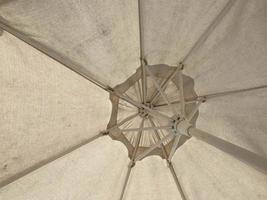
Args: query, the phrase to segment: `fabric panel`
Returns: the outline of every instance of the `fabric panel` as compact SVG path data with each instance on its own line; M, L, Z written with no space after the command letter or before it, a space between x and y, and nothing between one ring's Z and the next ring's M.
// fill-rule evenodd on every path
M174 155L173 160L180 182L188 199L193 199L204 200L209 199L224 200L228 199L243 200L249 200L254 199L263 200L267 198L267 177L263 174L223 152L205 143L194 138L192 138L179 149Z
M88 139L105 130L111 110L111 106L108 101L108 93L100 89L83 78L56 62L12 36L5 32L0 38L0 105L1 103L0 112L2 113L0 117L0 139L1 143L0 148L0 182L40 162Z
M119 142L113 141L108 137L102 137L83 147L49 164L11 184L0 190L0 199L11 200L63 200L85 200L89 199L102 200L117 200L121 190L126 166L128 162L126 148L121 144Z
M123 81L131 74L135 72L135 70L139 65L139 39L137 2L128 0L104 1L93 0L95 1L53 0L38 1L32 0L24 0L20 1L14 1L7 3L0 4L0 16L7 21L9 25L19 30L31 38L43 44L66 57L78 63L92 74L95 79L111 86L114 86Z
M202 95L226 91L254 87L263 85L267 85L267 70L266 66L267 60L266 53L267 55L267 18L266 14L267 4L265 0L252 1L246 0L237 0L233 5L233 6L221 22L203 44L188 60L185 70L195 81L197 94Z

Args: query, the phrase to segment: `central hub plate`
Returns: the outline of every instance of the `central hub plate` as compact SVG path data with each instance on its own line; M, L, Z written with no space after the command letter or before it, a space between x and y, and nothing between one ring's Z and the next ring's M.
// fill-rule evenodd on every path
M179 97L179 90L178 75L176 74L168 81L163 90L169 101L174 104L171 108L166 102L166 98L163 98L155 84L155 82L161 86L174 73L177 68L162 64L157 65L147 66L149 71L153 74L149 77L149 73L145 73L146 83L146 94L145 99L143 96L142 83L142 75L141 68L138 68L135 74L134 74L121 84L116 86L114 90L133 100L143 106L138 107L134 106L119 98L115 95L111 93L110 98L112 105L112 114L108 126L110 138L122 142L127 147L129 156L131 159L138 140L138 134L143 120L143 128L141 132L141 137L137 151L137 155L142 154L147 149L169 134L172 133L176 135L180 133L177 130L177 125L180 121L179 115L174 117L172 108L179 112L179 104L175 103L180 100ZM194 84L193 79L187 76L183 75L184 94L185 98L191 98L198 97L194 91ZM162 146L156 148L146 156L157 155L164 157ZM163 143L165 149L169 154L174 140L171 138ZM186 104L185 111L187 114L191 111L195 104L194 102L190 104ZM187 141L189 137L182 135L180 139L180 144L177 148ZM194 126L198 113L196 113L191 122ZM166 115L165 119L156 115Z

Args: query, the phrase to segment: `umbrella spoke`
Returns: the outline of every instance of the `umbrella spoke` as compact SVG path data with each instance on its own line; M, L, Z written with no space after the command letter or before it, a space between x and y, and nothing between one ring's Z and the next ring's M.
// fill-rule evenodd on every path
M149 116L148 120L149 119L151 126L155 128L154 130L154 132L158 141L162 140L161 139L158 132L158 129L155 129L157 128L155 124L151 118ZM167 158L168 157L166 149L164 145L162 143L161 146L163 153L164 157Z
M106 130L107 132L115 128L117 128L127 122L133 119L137 116L138 116L138 113L135 113L131 115L126 118L114 126L110 128L109 128Z
M137 137L136 143L132 157L132 158L128 166L128 169L125 179L122 190L120 197L120 200L122 200L125 192L126 188L129 178L131 171L131 170L134 166L135 164L134 160L140 144L142 134L145 118L143 118L139 128L139 131Z
M139 80L137 82L139 94L140 98L140 102L142 102L142 95L141 88Z
M137 107L138 108L142 108L146 110L149 114L155 117L163 118L169 120L171 120L170 117L155 110L153 110L147 106L138 102L134 101L134 100L123 95L116 91L112 91L111 93L112 93L120 98L125 101Z
M174 115L178 116L177 110L176 109L174 105L172 103L171 105L166 94L158 84L154 76L147 66L145 66L145 68L152 80L154 84L159 92L170 108Z
M173 127L169 126L161 126L159 127L144 127L143 126L142 131L152 130L165 129L170 129ZM137 131L141 130L139 129L141 128L132 128L130 129L123 129L120 131L124 132Z
M198 101L198 102L193 108L186 118L189 122L192 120L199 108L199 107L202 103L202 101Z
M250 91L262 89L267 88L267 85L264 85L260 86L248 88L241 89L237 90L227 91L216 93L209 94L203 95L201 95L197 97L185 99L185 104L189 104L198 102L200 101L205 102L205 101L210 99L222 97L230 95L234 95L240 93L250 92ZM166 104L157 104L159 105L154 105L155 108L160 107L169 106ZM179 104L182 102L179 100L178 101L174 101L170 103L172 104Z
M181 114L182 117L185 117L185 99L184 94L183 79L182 68L180 68L180 70L178 72L178 76L179 88L180 98Z
M196 98L190 100L186 100L185 103L186 104L190 104L194 103L198 101L198 99L194 99ZM162 103L164 104L160 104L154 105L155 108L168 106L168 104ZM169 103L173 104L179 104L182 102L179 100L175 101Z
M147 156L150 153L155 149L168 140L174 137L174 135L175 134L171 133L169 134L162 139L160 140L156 143L150 147L145 151L141 154L136 157L135 162L140 160Z
M181 135L176 135L174 141L174 142L171 149L169 156L167 159L170 161L172 158L175 152L175 151L177 148L178 147Z
M182 66L178 65L180 66L176 68L175 71L168 76L167 79L166 79L161 83L160 87L164 92L168 84L176 75ZM157 100L159 96L159 90L155 90L155 91L152 96L150 101L152 104L157 101Z
M244 163L266 174L267 174L267 158L263 157L260 156L255 153L236 145L219 138L201 130L191 127L188 131L189 135L195 137L200 140L211 145L220 150L234 157Z
M180 193L182 200L186 200L186 198L180 183L177 176L173 166L172 163L173 162L168 161L167 160L168 166L174 179L176 185Z
M147 77L145 68L146 66L144 62L143 61L142 59L141 64L142 62L141 66L142 72L141 74L142 78L141 76L142 80L141 78L142 84L142 95L143 93L142 97L142 101L144 105L147 101Z
M163 153L164 156L167 161L168 165L168 166L173 177L177 187L181 195L182 199L182 200L186 200L184 193L180 184L177 176L173 167L172 162L167 160L168 158L168 155L165 147L162 143L161 146ZM158 132L156 131L158 130L154 130L156 136L159 141L161 140ZM151 126L156 127L152 119L150 117L149 120L151 124Z
M199 96L198 98L206 98L206 100L215 98L220 97L226 96L228 95L232 95L240 93L250 92L251 91L260 89L267 88L267 85L264 85L260 86L254 87L242 89L237 90L227 91L216 93L204 95Z
M142 131L144 124L145 118L142 118L142 121L140 125L139 130L137 137L135 148L132 156L132 160L134 160L136 156L136 154L138 150L141 139L142 134L143 130Z
M122 200L126 189L126 187L128 183L132 168L133 168L133 164L132 166L130 161L130 165L129 163L128 168L126 176L124 181L123 186L120 197L119 199Z
M138 14L139 32L139 44L140 52L141 70L142 70L141 73L142 91L142 102L145 103L146 103L147 93L147 79L145 67L146 63L144 61L144 48L143 33L142 16L142 11L141 0L138 0Z

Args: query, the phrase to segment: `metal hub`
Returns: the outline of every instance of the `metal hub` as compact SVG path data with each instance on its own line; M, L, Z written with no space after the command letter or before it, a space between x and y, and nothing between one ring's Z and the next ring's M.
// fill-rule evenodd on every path
M147 111L143 108L139 108L138 111L140 117L144 118L148 118L149 115Z
M120 141L127 147L130 158L136 157L137 159L141 159L144 157L154 155L158 155L164 158L172 152L175 138L177 138L172 136L179 136L181 141L175 150L185 143L190 138L182 133L180 125L184 119L177 116L182 116L179 103L180 99L172 98L176 96L176 92L179 93L179 86L183 80L186 84L186 89L185 98L197 96L194 90L194 83L191 77L178 73L180 67L172 67L162 64L158 64L160 65L146 66L146 71L140 67L136 72L123 83L113 89L123 96L132 100L129 105L126 101L111 93L110 99L112 103L112 115L108 126L109 132L109 136L116 140ZM197 103L184 104L184 110L188 113L192 111L196 104ZM164 139L163 144L157 146L148 153L145 152L159 141ZM190 123L194 124L197 118L195 114ZM162 146L164 146L164 151L162 151Z
M174 133L175 134L179 134L178 127L179 122L180 124L181 118L180 117L176 117L171 123L172 124L171 127L172 125L172 130Z

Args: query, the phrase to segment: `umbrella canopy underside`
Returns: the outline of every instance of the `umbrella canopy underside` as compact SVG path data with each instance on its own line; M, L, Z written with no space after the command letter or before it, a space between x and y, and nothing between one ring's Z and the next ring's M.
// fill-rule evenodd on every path
M141 199L160 200L243 199L267 199L267 27L267 1L263 0L252 1L246 0L171 0L167 1L143 0L88 1L60 0L0 0L0 199L9 200L64 200L69 199L82 200L86 199L103 200L132 200Z

